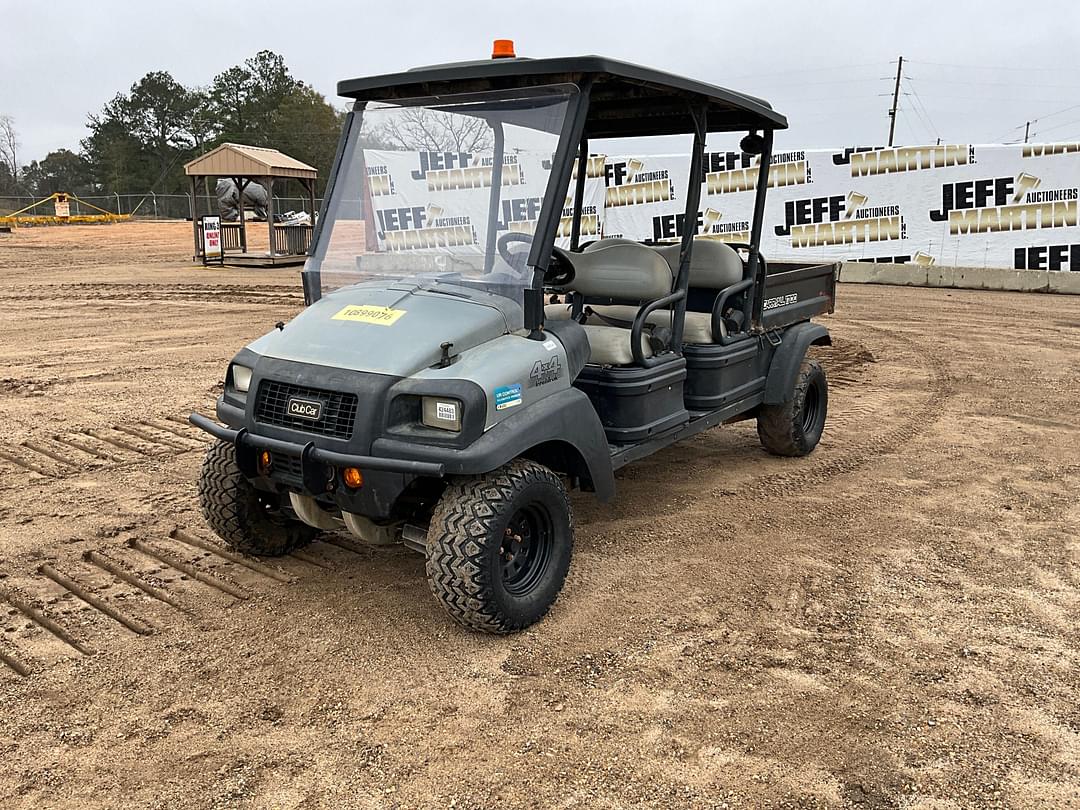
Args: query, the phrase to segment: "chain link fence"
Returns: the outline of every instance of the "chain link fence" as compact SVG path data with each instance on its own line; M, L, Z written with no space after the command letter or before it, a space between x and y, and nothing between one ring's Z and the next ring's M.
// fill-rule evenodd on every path
M99 213L98 209L117 214L129 214L138 219L190 219L192 215L192 200L190 194L157 194L150 192L143 194L117 194L81 196L70 200L70 214L77 216ZM281 197L274 195L274 210L277 215L291 211L313 213L308 211L309 201L303 197ZM31 205L39 199L28 196L0 197L0 215L6 215ZM219 213L216 197L199 194L196 198L196 217ZM46 201L26 214L53 215L53 205L51 201ZM316 207L321 206L321 199L316 198Z

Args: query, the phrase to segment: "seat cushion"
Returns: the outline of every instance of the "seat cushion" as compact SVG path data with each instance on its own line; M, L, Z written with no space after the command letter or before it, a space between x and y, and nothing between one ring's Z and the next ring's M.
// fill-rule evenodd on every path
M684 343L701 344L711 344L715 342L712 334L711 321L711 313L687 312L685 316L683 337ZM591 306L594 313L628 324L632 323L638 312L638 307L622 305ZM671 327L671 311L664 309L654 311L647 316L647 322L655 326ZM587 320L587 324L608 325L599 317L592 315Z
M635 362L631 348L630 330L617 327L587 324L583 327L587 335L590 347L590 355L589 362L593 364L618 366L633 365ZM653 351L644 333L641 337L641 346L644 357L652 357Z

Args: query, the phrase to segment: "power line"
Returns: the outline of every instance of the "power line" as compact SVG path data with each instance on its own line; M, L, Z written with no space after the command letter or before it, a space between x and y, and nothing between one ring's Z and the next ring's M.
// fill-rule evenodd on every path
M898 119L903 122L910 134L910 139L907 143L919 143L924 140L924 136L917 132L913 122L918 121L920 126L925 133L926 131L926 125L908 110L898 110Z
M1038 121L1053 117L1060 114L1076 109L1080 109L1080 104L1076 104L1050 113L1044 114L1036 118L1031 119L1030 123L1034 123Z
M832 79L826 80L805 82L801 81L797 82L798 87L817 85L846 84L852 84L878 82L892 77L867 77L863 78ZM781 80L773 82L764 82L755 84L766 86L776 86L784 84L788 85L795 84L792 82L785 82Z
M940 133L935 125L934 125L928 109L913 84L910 77L905 77L906 84L911 91L912 96L915 102L914 109L921 115L925 115L925 119L928 126L928 130L933 137L940 141L941 139ZM921 107L922 113L918 112Z
M1017 83L1011 82L988 82L977 79L969 80L960 80L939 78L935 77L933 81L939 84L952 84L967 85L983 87L993 86L1010 87L1015 87ZM1067 84L1051 84L1039 82L1039 87L1044 88L1079 88L1080 84L1073 83Z
M1080 123L1080 119L1075 119L1067 122L1038 130L1037 132L1032 135L1040 134L1076 124Z
M807 73L825 72L836 70L847 70L866 67L880 67L884 65L891 65L892 61L886 62L878 62L841 65L825 67L785 70L766 73L756 73L739 75L727 77L725 80L730 80L752 78L766 76L803 75Z
M1060 73L1062 72L1061 67L1028 67L1006 66L976 65L968 64L946 63L908 59L911 64L968 69L1010 71L1046 72L1049 71Z
M1043 98L1019 97L1011 96L1007 97L1001 96L990 96L981 94L977 96L970 94L962 95L942 94L926 92L922 94L925 98L942 99L955 99L970 100L978 102L993 101L1025 102L1050 103L1060 101L1060 98Z

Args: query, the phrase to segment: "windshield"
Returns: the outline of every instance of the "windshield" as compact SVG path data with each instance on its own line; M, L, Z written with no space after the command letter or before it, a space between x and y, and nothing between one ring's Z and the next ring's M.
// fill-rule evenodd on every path
M450 284L478 288L521 300L521 291L532 284L532 272L526 265L534 230L545 203L563 208L558 241L568 245L573 195L546 193L555 154L576 89L571 84L498 93L491 92L367 105L351 116L346 141L318 241L304 273L317 274L322 293L361 282L405 279L425 287ZM596 231L596 201L586 194L581 237ZM594 182L591 197L604 193L602 185Z

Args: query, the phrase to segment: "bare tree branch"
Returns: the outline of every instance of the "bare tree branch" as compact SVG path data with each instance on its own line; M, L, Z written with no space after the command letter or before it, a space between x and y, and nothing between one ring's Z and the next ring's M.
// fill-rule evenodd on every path
M393 112L379 128L378 138L398 148L408 150L463 152L478 152L490 149L492 145L491 131L484 119L421 108L408 108Z
M0 161L7 169L13 179L17 180L19 175L18 160L17 156L19 144L13 118L7 115L0 115Z

